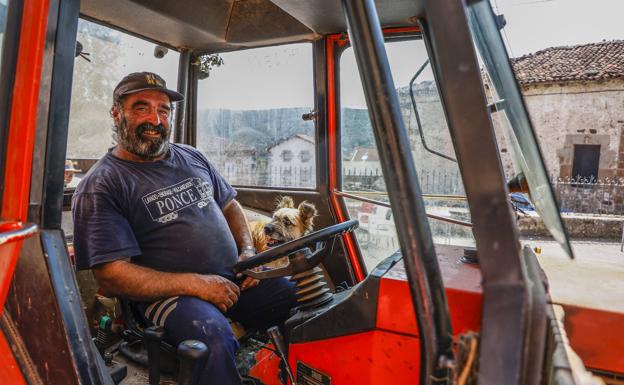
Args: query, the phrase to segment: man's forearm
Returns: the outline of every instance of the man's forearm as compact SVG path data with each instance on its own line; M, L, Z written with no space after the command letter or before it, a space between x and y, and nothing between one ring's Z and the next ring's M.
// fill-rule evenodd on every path
M93 270L95 276L101 288L108 294L114 296L121 296L136 300L152 300L180 295L193 295L194 283L196 279L195 274L161 272L124 261L115 261L96 266Z
M242 207L236 200L232 200L224 209L223 212L232 234L233 235L240 252L246 247L253 247L253 241L249 229L249 225L246 216Z
M121 260L102 264L93 268L94 275L101 287L108 295L124 297L135 300L149 301L176 296L193 296L214 304L224 313L238 300L240 289L237 285L225 278L217 275L206 275L191 273L173 273L161 272Z

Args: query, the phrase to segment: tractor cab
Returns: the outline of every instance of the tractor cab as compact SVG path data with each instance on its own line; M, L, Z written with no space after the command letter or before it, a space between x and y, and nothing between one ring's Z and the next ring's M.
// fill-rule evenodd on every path
M1 286L0 378L7 384L101 384L194 383L202 348L191 341L181 347L163 345L161 331L138 324L128 305L100 291L91 271L75 271L71 198L82 178L115 143L110 114L113 88L128 72L155 71L186 98L174 104L171 141L197 147L233 187L250 220L270 220L280 197L315 205L314 230L303 237L272 247L234 266L234 272L257 278L288 277L297 284L299 303L283 326L265 331L244 330L244 325L232 325L242 345L238 355L240 375L257 384L557 384L601 383L584 366L612 380L624 376L624 362L612 347L587 338L568 341L564 324L578 336L595 331L587 317L600 320L604 333L617 333L621 314L557 305L550 297L548 279L531 247L521 245L513 202L526 198L567 257L574 258L533 129L500 35L504 22L485 0L462 2L446 0L387 1L189 0L181 3L134 0L44 0L38 1L0 0L2 52L0 78L0 165L2 169ZM500 160L511 155L516 170L506 177ZM575 313L577 324L564 321L569 308Z

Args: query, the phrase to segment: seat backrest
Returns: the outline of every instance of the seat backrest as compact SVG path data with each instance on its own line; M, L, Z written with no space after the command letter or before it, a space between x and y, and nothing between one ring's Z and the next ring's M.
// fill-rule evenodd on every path
M121 308L124 321L127 329L136 334L137 337L142 338L143 334L143 330L146 326L141 320L140 315L136 313L137 311L132 305L131 307L130 301L119 296L119 300Z

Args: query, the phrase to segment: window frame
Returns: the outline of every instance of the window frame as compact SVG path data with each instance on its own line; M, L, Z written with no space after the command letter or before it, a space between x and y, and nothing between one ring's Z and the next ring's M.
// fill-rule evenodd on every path
M346 203L347 193L352 199L352 195L343 191L342 146L341 106L340 99L341 92L340 73L340 67L342 55L351 45L347 35L329 35L328 40L329 47L328 58L328 64L331 68L329 72L332 77L328 89L331 94L328 101L330 112L328 113L330 137L334 141L330 143L330 151L329 158L331 163L330 167L329 184L330 200L340 222L348 220L350 216ZM361 281L370 273L365 264L363 254L358 241L354 233L349 233L344 236L347 253L357 280ZM398 28L390 28L383 30L384 42L419 40L425 41L425 37L418 27L402 27Z

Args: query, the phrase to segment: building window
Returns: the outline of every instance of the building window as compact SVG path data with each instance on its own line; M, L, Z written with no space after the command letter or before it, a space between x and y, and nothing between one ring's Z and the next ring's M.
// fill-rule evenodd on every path
M285 162L290 162L293 158L293 152L289 150L283 150L281 154L282 160Z
M306 150L302 150L299 155L300 159L302 163L306 163L310 161L312 159L312 155L310 151Z
M598 178L600 151L601 145L574 145L574 154L572 172L572 178L579 182L582 181L587 183L596 182Z

